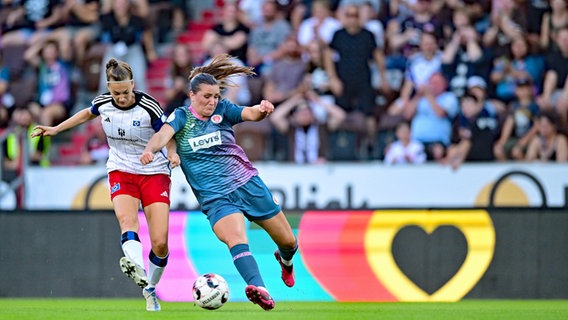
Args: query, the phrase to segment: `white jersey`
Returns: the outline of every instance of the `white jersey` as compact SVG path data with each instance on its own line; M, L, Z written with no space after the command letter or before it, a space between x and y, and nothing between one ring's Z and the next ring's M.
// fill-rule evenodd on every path
M166 155L165 148L156 154L153 162L144 166L139 160L148 142L155 132L159 131L166 118L158 102L148 94L138 91L134 91L135 97L135 104L128 108L120 108L116 106L109 92L95 97L91 104L91 113L99 116L110 147L109 156L106 166L108 172L117 170L122 172L145 175L160 174L172 174Z

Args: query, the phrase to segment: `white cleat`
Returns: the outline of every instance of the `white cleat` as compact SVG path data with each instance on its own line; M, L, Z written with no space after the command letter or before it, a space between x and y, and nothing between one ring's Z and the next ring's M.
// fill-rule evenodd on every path
M160 311L161 307L158 300L156 295L156 291L154 287L150 288L144 288L143 291L143 295L146 300L146 310L149 311Z
M148 279L145 270L134 262L134 261L126 257L122 257L120 260L120 266L123 273L130 278L134 280L134 281L139 287L144 288L148 285Z

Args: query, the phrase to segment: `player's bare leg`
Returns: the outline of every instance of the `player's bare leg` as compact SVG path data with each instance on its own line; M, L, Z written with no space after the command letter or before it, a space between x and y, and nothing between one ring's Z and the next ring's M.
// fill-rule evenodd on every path
M286 286L291 287L295 285L295 278L292 260L293 256L297 250L297 240L283 212L281 211L275 216L269 219L255 222L265 230L266 230L278 247L274 254L281 267L281 278Z

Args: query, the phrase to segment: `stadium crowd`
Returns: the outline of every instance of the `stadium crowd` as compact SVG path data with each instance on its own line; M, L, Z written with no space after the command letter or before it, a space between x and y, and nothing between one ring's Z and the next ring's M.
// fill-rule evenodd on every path
M238 104L253 105L266 98L277 106L274 115L264 122L237 125L236 136L251 160L282 161L301 163L320 163L328 161L383 161L389 164L436 162L455 167L469 161L568 161L567 123L568 117L568 0L226 0L222 1L94 0L2 0L0 8L0 128L3 132L4 169L15 169L19 146L16 132L26 131L36 123L53 126L84 106L84 102L106 89L100 70L111 56L128 62L139 77L135 79L135 89L158 95L149 75L159 60L167 60L169 72L159 93L165 113L187 103L187 77L192 67L203 64L219 53L229 53L237 63L254 67L257 76L233 79L234 86L226 89L223 95ZM98 127L88 128L81 155L73 164L88 164L104 160L106 147ZM48 138L30 141L31 159L34 164L47 166L61 161L64 156ZM205 31L191 29L199 3L212 2L214 16ZM192 50L186 39L198 34L199 50Z

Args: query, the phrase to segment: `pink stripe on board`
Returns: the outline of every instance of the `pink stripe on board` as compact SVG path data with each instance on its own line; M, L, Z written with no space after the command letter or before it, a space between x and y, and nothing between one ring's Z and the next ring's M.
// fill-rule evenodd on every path
M170 251L167 265L163 275L157 287L157 294L160 299L166 301L175 301L180 302L193 301L192 292L193 282L198 276L192 263L189 259L188 248L186 248L185 233L185 228L189 214L186 212L171 212L169 223L169 236L168 243ZM146 219L143 213L139 213L140 230L139 236L143 245L144 252L144 256L148 257L151 247ZM147 258L145 258L145 263L148 263Z

